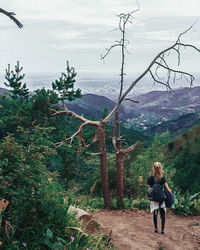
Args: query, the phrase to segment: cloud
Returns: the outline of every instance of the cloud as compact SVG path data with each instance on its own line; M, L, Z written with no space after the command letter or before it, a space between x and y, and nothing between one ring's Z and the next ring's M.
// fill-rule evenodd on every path
M119 69L119 49L114 49L107 59L107 63L103 66L99 60L100 54L104 53L107 48L116 41L120 39L120 33L112 30L118 27L118 21L116 14L123 12L129 12L137 8L137 2L134 0L75 0L71 1L61 0L58 1L40 0L29 1L25 0L5 0L1 7L15 12L17 17L24 24L24 28L20 30L6 17L0 14L0 31L1 35L0 44L0 73L4 71L5 65L10 62L14 63L18 60L22 61L28 71L58 71L66 59L70 59L75 66L81 71L89 70L96 71L114 71ZM127 37L130 42L129 49L132 55L127 57L127 70L138 70L151 60L155 53L174 42L179 34L193 23L199 17L200 1L196 0L185 1L179 0L139 0L140 10L135 14L135 18L132 24L127 27ZM184 37L184 41L193 42L195 45L200 46L199 28L200 24L198 21L195 27L196 31L192 31ZM196 58L191 64L198 65Z
M190 16L199 16L200 2L199 0L192 0L188 1L176 0L177 1L171 0L161 0L163 1L157 0L150 0L152 1L145 0L141 0L140 3L141 7L140 12L144 19L145 18L154 17L156 16L160 18L165 18L165 17L169 18L173 17Z

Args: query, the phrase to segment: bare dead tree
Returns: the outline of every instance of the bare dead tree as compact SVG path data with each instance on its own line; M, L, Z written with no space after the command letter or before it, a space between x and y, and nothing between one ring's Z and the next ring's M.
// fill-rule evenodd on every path
M105 122L109 121L110 119L119 107L123 101L127 99L126 97L134 87L142 78L148 74L151 76L155 83L159 83L160 84L168 89L173 91L171 84L175 82L176 80L180 80L182 78L186 79L190 86L193 86L193 83L195 79L193 75L185 71L177 70L172 67L167 63L167 59L173 51L175 51L177 55L178 64L179 66L182 50L183 49L189 48L195 50L196 52L200 52L200 49L193 45L182 42L181 41L182 36L188 32L193 28L193 25L186 30L180 34L174 44L158 53L150 63L143 73L136 78L124 92L119 99L117 104L104 120L105 120ZM165 73L166 77L164 77L160 78L158 74L159 69L162 69Z
M117 205L120 206L123 204L124 194L124 162L125 156L134 150L140 143L141 142L137 142L124 150L122 147L120 132L119 112L119 108L118 108L115 113L115 118L113 123L112 134L112 143L115 149L116 155L116 171L117 179L116 183L117 193ZM119 28L115 30L120 31L121 35L121 40L118 41L111 46L107 49L105 54L100 57L103 61L106 57L111 51L114 48L120 47L121 51L121 58L120 81L120 88L118 100L119 101L122 95L124 87L125 65L125 51L127 50L127 46L129 42L126 37L126 26L128 23L132 23L132 22L134 18L133 14L140 10L139 9L139 5L138 8L135 10L131 12L126 14L122 13L118 15L119 21ZM126 100L135 101L130 99L126 98Z
M63 102L64 110L60 111L52 110L52 114L51 117L67 114L76 119L80 121L81 121L81 125L80 125L78 130L69 138L68 138L61 142L55 144L56 148L68 142L69 140L69 145L70 147L74 139L77 135L79 140L79 145L82 147L88 147L93 143L97 142L98 144L98 152L90 155L97 155L100 157L101 179L101 184L103 193L104 203L106 208L109 209L112 207L112 203L109 186L108 178L108 174L106 146L106 142L105 138L106 138L105 130L107 122L105 124L104 120L98 121L92 121L85 118L68 109L67 108L65 104ZM86 145L82 136L82 131L84 127L89 125L96 128L96 134L92 141L90 145Z
M20 29L21 27L22 29L23 25L19 20L14 17L16 14L13 12L9 12L1 8L0 9L0 13L2 13L9 17Z
M192 87L194 79L193 75L185 71L176 70L172 67L170 67L167 61L168 58L173 51L177 53L178 64L180 63L182 50L188 48L192 49L200 53L200 49L193 45L185 43L181 41L182 36L191 30L193 26L192 26L186 30L179 35L177 39L173 45L165 49L156 55L149 65L140 76L135 79L125 91L123 91L123 86L121 85L118 101L116 105L112 111L103 119L99 121L95 121L89 120L68 109L66 105L63 102L64 108L62 111L52 110L52 114L51 117L62 115L68 115L82 122L76 133L75 132L71 137L54 145L58 147L68 142L69 140L71 146L76 135L78 136L80 143L81 147L90 146L86 145L83 139L82 135L82 131L85 126L94 126L96 129L96 134L91 143L98 143L98 152L94 155L99 155L100 159L101 176L101 180L104 202L107 209L109 209L112 207L112 203L109 186L108 180L107 161L106 144L105 140L106 136L105 133L105 129L107 124L110 120L112 116L118 113L119 108L123 101L127 100L127 96L134 87L146 74L150 74L154 81L172 90L171 83L177 80L180 76L187 79L187 80ZM121 149L116 148L117 155L125 155L132 151L140 143L138 142L126 149ZM167 77L163 78L159 78L159 68L166 72ZM120 157L116 160L123 160L123 157ZM120 75L124 75L124 71L122 70ZM119 140L119 137L115 141ZM120 180L121 182L124 180Z
M193 25L179 35L175 43L170 47L162 51L155 57L147 68L130 86L122 95L123 86L122 82L118 101L118 104L112 112L108 116L105 120L110 118L110 117L114 112L115 114L114 128L116 125L117 136L112 135L113 137L113 144L115 148L116 152L117 181L118 195L118 205L121 205L123 201L123 159L125 155L124 152L128 153L132 151L131 148L135 149L134 145L130 147L130 151L127 150L123 151L121 147L120 141L119 120L118 114L120 104L128 98L125 98L135 85L136 85L148 72L156 84L158 83L164 86L169 90L173 91L171 84L175 82L176 80L181 78L185 78L191 87L195 79L193 75L187 72L174 69L167 64L167 57L172 53L170 52L175 51L177 55L178 66L180 65L181 55L181 49L188 47L200 52L198 48L190 44L186 44L181 42L181 37L185 34L192 29ZM165 71L166 76L164 79L159 76L159 69L162 69L162 71ZM124 59L124 55L122 50L122 60L121 65L123 70ZM120 15L120 21L119 23L121 26L122 20L121 22L121 17L124 18L124 14ZM126 43L122 43L120 46L124 47ZM112 47L107 50L109 53ZM130 13L126 15L130 18ZM123 33L124 29L120 29ZM124 72L121 69L121 74ZM123 81L122 76L120 81ZM123 34L122 41L124 38Z

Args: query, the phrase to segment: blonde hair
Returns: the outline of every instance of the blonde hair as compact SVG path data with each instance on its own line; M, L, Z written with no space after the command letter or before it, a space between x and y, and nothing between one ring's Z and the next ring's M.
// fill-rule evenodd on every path
M163 176L163 172L161 163L159 162L154 162L152 170L153 172L153 174L156 180L160 180Z

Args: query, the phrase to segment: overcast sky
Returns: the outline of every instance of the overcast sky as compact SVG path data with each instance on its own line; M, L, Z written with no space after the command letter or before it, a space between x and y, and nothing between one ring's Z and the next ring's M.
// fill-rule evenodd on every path
M118 19L116 15L123 12L130 12L138 7L135 0L35 0L1 0L0 7L8 11L14 11L17 17L24 25L23 29L19 29L10 19L2 14L0 14L0 74L4 74L6 66L9 62L13 67L18 59L23 66L25 74L36 72L62 72L65 68L65 63L67 59L73 65L80 76L96 74L97 73L102 76L110 73L114 76L119 73L120 66L119 59L119 49L115 49L107 58L104 65L100 60L100 56L115 40L120 39L120 33L112 30L118 27ZM196 21L194 28L183 37L183 41L200 47L200 0L139 0L140 10L135 14L135 18L132 24L128 25L127 32L127 37L130 43L128 47L129 53L126 58L126 72L131 75L138 74L142 72L152 59L159 51L172 44L176 39L179 33L185 30ZM198 73L199 69L200 54L195 53L188 48L184 53L183 60L185 63L181 66L191 72Z

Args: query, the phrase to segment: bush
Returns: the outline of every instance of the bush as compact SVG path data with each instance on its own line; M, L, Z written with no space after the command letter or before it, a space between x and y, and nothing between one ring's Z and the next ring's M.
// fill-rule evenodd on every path
M104 209L105 208L104 201L102 197L98 197L84 196L77 196L74 200L73 198L73 203L75 206L80 207L85 210L93 211L101 209Z
M179 192L174 194L175 200L175 201L172 208L173 208L174 213L178 215L200 215L200 192L193 195L191 195L188 193L187 193L183 195Z
M140 210L148 210L149 208L149 201L144 199L139 200L139 199L135 200L134 199L132 207L135 208L139 209Z
M1 152L0 157L0 171L2 179L0 192L0 196L8 201L9 205L2 217L2 226L0 229L0 233L2 238L3 244L7 249L12 248L13 244L16 246L20 245L25 242L29 245L30 248L44 243L44 240L47 230L52 231L55 237L65 238L65 228L67 224L74 225L71 220L67 212L68 210L68 206L64 205L61 187L56 182L56 175L48 172L44 164L45 155L56 153L46 146L41 146L34 144L31 149L18 144L12 136L7 136L1 144L0 147ZM10 225L8 230L7 225Z
M0 193L0 197L6 199L9 203L8 207L2 215L2 225L0 229L1 240L3 244L1 249L21 249L25 247L28 249L66 249L84 249L97 246L96 249L102 249L105 242L96 236L92 236L82 231L80 226L74 216L68 213L68 209L71 204L71 198L66 204L64 201L64 193L61 187L57 182L57 174L48 172L45 165L45 154L54 153L50 148L38 145L32 146L32 151L27 147L18 144L12 136L7 136L0 145L0 171L2 179ZM100 206L104 200L94 200L94 206Z

